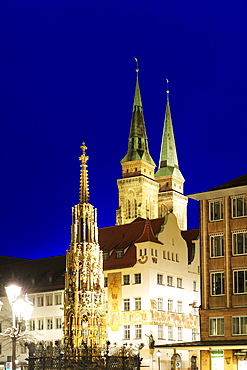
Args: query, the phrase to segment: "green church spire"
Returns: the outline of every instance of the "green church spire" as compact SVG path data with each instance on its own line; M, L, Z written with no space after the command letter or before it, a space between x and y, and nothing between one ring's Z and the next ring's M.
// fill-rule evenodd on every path
M183 180L184 179L179 169L178 162L177 154L174 136L172 121L170 108L169 97L169 90L167 90L167 98L165 118L164 125L162 140L161 150L160 155L159 166L158 170L155 175L156 179L158 177L170 176L173 175Z
M148 145L148 141L145 124L142 103L139 84L138 75L139 70L137 65L136 71L137 73L135 91L134 100L131 123L129 139L128 140L128 150L126 155L121 161L121 163L130 161L139 160L141 159L155 166L155 164L152 158L149 153Z

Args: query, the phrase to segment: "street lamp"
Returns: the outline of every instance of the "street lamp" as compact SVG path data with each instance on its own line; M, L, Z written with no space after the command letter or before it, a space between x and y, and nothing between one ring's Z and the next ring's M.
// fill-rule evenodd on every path
M158 359L158 370L160 370L160 364L161 352L158 350L156 353L156 355Z
M21 293L21 287L14 285L9 286L5 287L7 296L12 310L12 327L7 329L1 335L10 337L12 341L12 370L16 370L16 343L17 339L24 335L26 332L27 324L32 314L33 306L32 302L28 300L27 293L23 299L20 295ZM25 321L25 331L21 332L21 321ZM0 309L2 306L2 301L0 304Z

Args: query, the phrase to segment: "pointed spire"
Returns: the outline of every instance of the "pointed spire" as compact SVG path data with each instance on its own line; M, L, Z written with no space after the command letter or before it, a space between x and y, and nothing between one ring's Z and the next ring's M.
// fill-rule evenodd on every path
M141 159L155 166L155 164L149 153L148 143L148 139L147 137L142 104L141 96L138 77L139 70L138 65L138 61L136 57L135 59L137 64L136 73L137 73L134 100L131 123L130 132L128 143L128 151L124 158L121 161L121 163L131 161L137 160Z
M167 94L166 109L163 132L161 150L160 155L159 166L158 170L155 175L155 177L159 177L168 176L173 174L179 178L184 179L179 169L177 153L176 148L174 135L170 107L169 98L168 79L167 80L167 88L166 92Z
M87 148L84 142L83 142L81 147L80 147L82 150L82 154L79 158L79 159L81 162L80 168L81 166L80 175L80 187L79 191L80 197L80 203L88 203L89 198L89 194L88 177L87 164L86 164L89 157L87 155L86 157L86 152Z

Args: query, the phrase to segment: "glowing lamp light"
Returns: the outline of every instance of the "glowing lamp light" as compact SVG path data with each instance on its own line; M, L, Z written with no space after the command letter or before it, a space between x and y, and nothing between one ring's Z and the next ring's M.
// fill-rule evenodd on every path
M18 298L21 292L21 287L20 287L16 285L12 285L5 287L7 296L9 301L10 305L12 305L14 301Z
M158 350L156 353L156 355L158 358L161 357L161 352Z

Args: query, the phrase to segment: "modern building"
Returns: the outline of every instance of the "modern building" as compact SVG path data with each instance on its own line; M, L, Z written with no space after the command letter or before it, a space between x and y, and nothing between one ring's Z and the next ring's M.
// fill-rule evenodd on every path
M202 295L200 315L201 337L202 342L208 343L208 349L201 352L201 370L208 369L210 365L212 370L231 369L247 369L247 363L247 204L247 174L239 177L205 192L192 195L189 197L200 201L200 226L201 248L201 285Z

